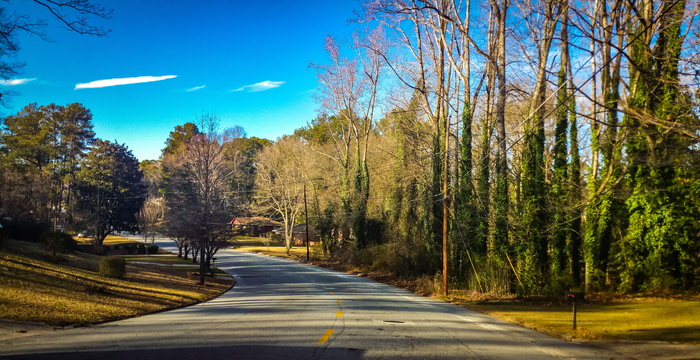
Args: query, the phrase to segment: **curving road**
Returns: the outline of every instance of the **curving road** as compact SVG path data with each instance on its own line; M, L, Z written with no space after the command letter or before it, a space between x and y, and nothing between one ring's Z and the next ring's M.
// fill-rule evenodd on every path
M217 254L217 266L233 275L237 282L236 287L214 300L187 308L89 327L55 331L7 340L0 339L0 359L321 359L623 359L617 355L582 345L563 341L475 312L362 278L285 260L237 251L227 250ZM161 242L166 248L173 243Z

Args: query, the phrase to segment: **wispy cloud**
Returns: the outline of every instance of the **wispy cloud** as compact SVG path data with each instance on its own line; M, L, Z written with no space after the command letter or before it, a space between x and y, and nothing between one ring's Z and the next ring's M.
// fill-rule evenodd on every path
M284 81L264 81L253 84L247 85L231 91L239 91L258 92L267 90L279 87L285 83Z
M24 78L20 79L12 79L0 80L0 85L11 86L21 85L25 84L34 80L36 80L36 78Z
M169 75L165 76L146 76L123 78L119 78L99 80L86 83L82 83L76 84L75 89L99 88L122 85L134 84L152 82L165 80L177 77L176 75Z
M203 86L198 86L190 88L185 91L190 92L196 91L202 89L206 87L206 85L201 85Z

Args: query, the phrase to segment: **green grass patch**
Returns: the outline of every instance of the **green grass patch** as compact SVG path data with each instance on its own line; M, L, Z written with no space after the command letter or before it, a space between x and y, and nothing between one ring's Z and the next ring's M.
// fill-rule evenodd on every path
M172 266L142 265L128 261L126 275L122 280L98 275L100 256L78 253L50 259L34 244L10 241L0 254L0 290L0 319L39 322L61 326L78 323L96 323L139 315L188 305L214 298L229 288L231 284L230 279L207 278L207 286L201 286L187 278L187 269ZM161 255L144 256L138 258L148 258L149 262L157 262Z
M556 304L542 304L513 301L487 302L468 302L463 304L472 309L543 332L562 337L590 339L685 342L694 343L700 342L700 301L689 301L639 298L639 300L630 299L610 304L590 303L579 304L577 311L577 330L572 330L572 306L566 303Z

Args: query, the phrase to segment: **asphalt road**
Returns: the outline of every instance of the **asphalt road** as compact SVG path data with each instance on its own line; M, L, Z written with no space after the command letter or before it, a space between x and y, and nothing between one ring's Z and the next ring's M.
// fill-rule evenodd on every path
M356 276L331 271L286 260L227 250L217 254L217 266L233 275L237 283L233 289L214 300L187 308L89 327L53 331L8 340L0 339L0 359L329 359L623 359L617 355L583 345L562 341L488 316Z

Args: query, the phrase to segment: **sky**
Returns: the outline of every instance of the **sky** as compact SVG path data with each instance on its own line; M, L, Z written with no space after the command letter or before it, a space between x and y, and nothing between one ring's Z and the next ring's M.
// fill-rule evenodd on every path
M259 1L227 0L93 0L114 11L112 19L92 22L111 30L107 37L83 36L67 31L44 9L30 0L13 0L3 4L11 10L47 20L50 42L28 35L21 35L18 58L25 63L22 73L0 85L18 93L10 99L9 107L0 111L3 116L14 114L31 102L39 105L80 103L92 111L95 134L99 138L126 144L139 160L157 159L166 139L175 126L194 121L204 113L215 113L221 120L222 128L242 126L248 135L273 140L305 125L317 115L320 106L313 97L317 87L316 74L309 63L328 63L323 43L328 35L347 40L355 26L348 21L360 7L358 0Z

